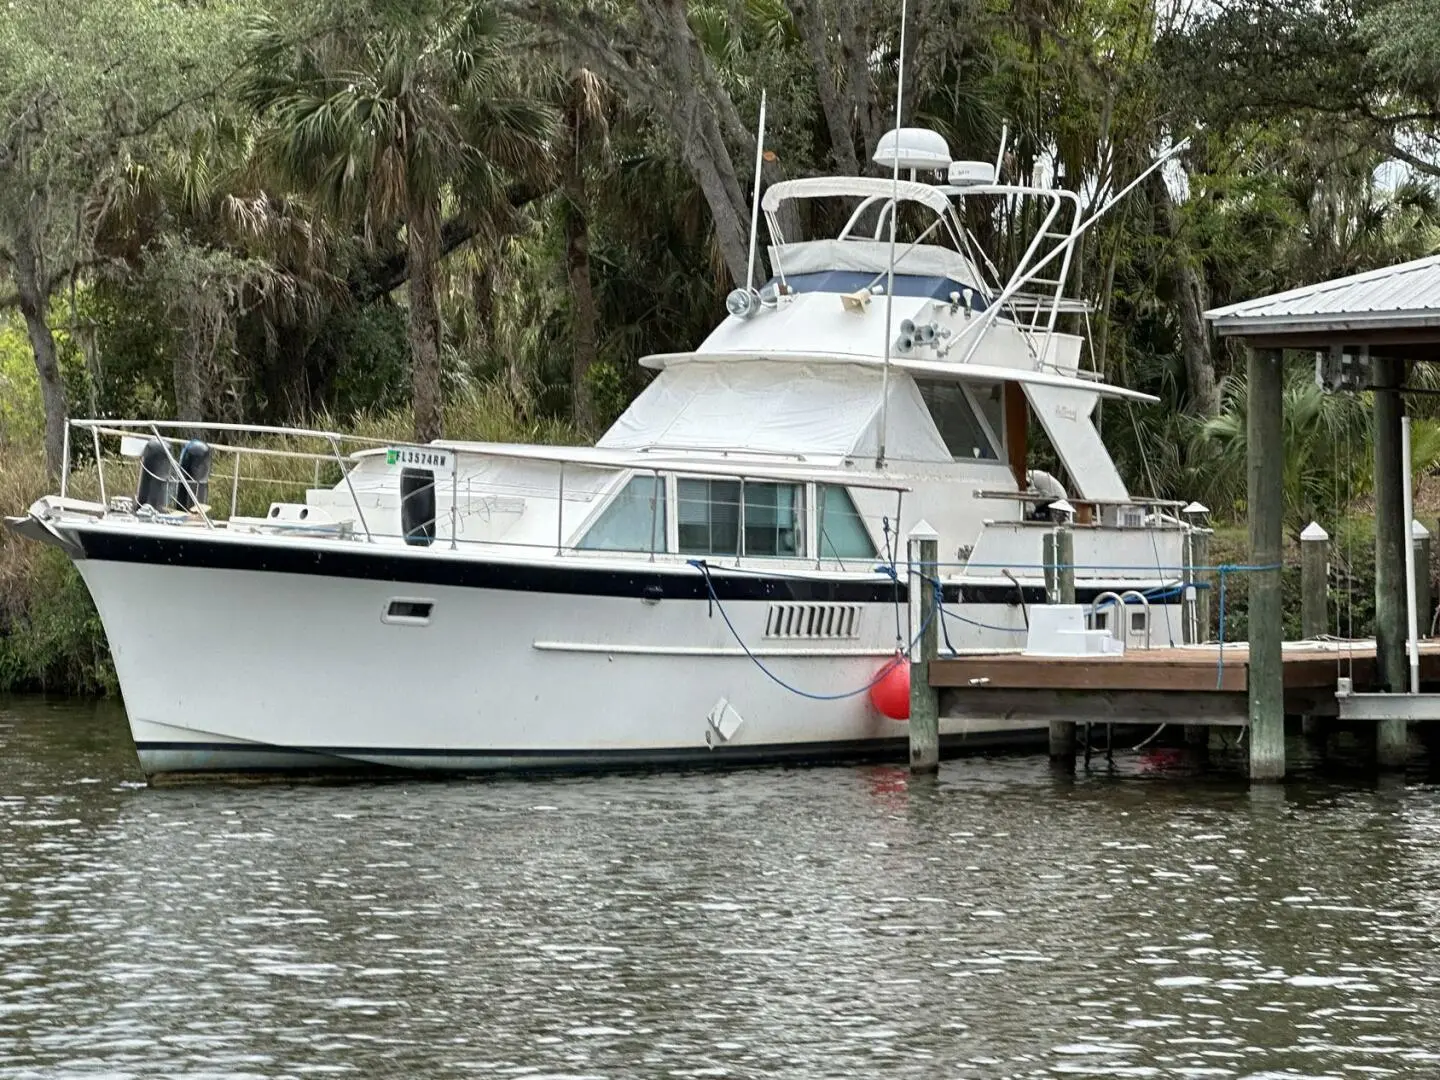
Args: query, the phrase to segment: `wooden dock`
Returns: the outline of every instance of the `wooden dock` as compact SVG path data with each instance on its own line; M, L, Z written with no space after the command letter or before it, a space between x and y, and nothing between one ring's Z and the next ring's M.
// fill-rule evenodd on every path
M938 657L929 663L929 681L939 692L942 717L1003 717L1017 719L1138 723L1161 722L1239 725L1248 723L1249 649L1243 642L1221 648L1217 645L1130 650L1124 656L1058 657L1003 653L976 653ZM1336 692L1341 678L1350 678L1355 692L1375 690L1376 654L1374 642L1288 642L1282 652L1285 713L1293 715L1336 716ZM1440 685L1440 643L1421 643L1421 681Z

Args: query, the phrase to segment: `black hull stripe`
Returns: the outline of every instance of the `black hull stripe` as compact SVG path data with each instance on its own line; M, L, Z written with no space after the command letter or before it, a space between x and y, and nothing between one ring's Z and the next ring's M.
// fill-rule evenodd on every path
M577 563L565 566L501 563L448 557L438 552L416 555L353 548L313 549L207 540L203 537L163 537L82 530L77 533L86 558L101 561L314 576L411 584L589 596L709 601L703 576L690 567L638 572ZM732 573L713 567L710 578L721 601L791 601L905 604L909 591L903 579L898 586L890 580L842 581ZM943 592L946 604L1018 605L1020 591L1011 585L946 585ZM1031 585L1023 589L1025 604L1044 604L1045 589ZM1076 589L1077 603L1091 604L1103 589Z
M140 741L135 744L139 754L170 752L257 757L272 754L278 756L315 755L314 768L330 771L405 770L406 766L373 763L364 758L431 760L442 769L444 761L482 760L523 763L522 768L579 771L661 766L691 766L712 763L731 765L836 760L906 760L909 742L904 736L892 738L706 748L598 749L594 750L572 749L344 747L290 747L277 745L171 741ZM941 747L951 752L1032 746L1048 738L1048 727L1038 722L1033 729L941 736ZM213 768L199 771L227 771L223 760L217 760Z

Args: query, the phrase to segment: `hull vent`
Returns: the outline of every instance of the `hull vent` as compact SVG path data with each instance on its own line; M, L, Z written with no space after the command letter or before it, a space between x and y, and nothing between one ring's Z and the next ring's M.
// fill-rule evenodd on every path
M816 639L820 640L853 639L859 636L862 606L858 604L806 603L772 603L769 608L765 634L766 638L789 639Z

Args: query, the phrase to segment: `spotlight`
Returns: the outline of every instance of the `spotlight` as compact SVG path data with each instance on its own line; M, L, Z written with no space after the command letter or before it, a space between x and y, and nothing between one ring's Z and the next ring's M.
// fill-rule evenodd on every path
M737 288L729 293L726 299L726 308L730 315L740 319L749 319L755 314L759 307L759 297L753 291L741 288Z

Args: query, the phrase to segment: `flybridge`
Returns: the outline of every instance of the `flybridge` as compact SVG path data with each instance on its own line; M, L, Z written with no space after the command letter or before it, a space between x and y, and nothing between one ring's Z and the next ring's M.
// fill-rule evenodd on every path
M943 137L925 128L901 128L882 136L873 159L880 165L907 172L910 178L853 176L804 178L773 184L756 201L769 230L772 276L759 289L736 289L726 301L734 320L750 320L786 306L802 294L834 293L845 313L862 316L877 297L890 309L893 295L946 303L962 324L938 334L930 350L918 348L919 340L897 332L903 318L924 326L931 320L897 313L878 341L880 354L983 363L984 340L995 331L1020 333L1031 368L1075 374L1081 350L1062 340L1061 319L1090 313L1089 302L1065 295L1079 238L1138 184L1185 145L1173 148L1086 218L1077 193L1058 188L999 181L1005 135L995 162L953 159ZM814 200L838 201L848 209L837 234L809 238L786 231L786 204ZM1001 235L1017 221L1033 223L1034 229L988 248L979 237ZM1015 213L1017 203L1035 205L1033 213ZM892 246L890 233L903 222L903 233ZM797 327L789 325L784 332L793 339ZM1010 260L1000 253L1018 251Z
M748 319L798 293L835 292L842 295L845 310L861 314L872 299L892 290L898 296L918 296L945 302L968 323L945 351L965 340L958 359L970 360L986 330L1002 320L1039 339L1028 346L1035 367L1043 366L1061 315L1089 310L1063 295L1076 240L1083 229L1078 195L1065 190L996 183L998 163L954 159L940 134L921 128L901 128L881 137L873 160L896 171L890 178L854 176L805 178L771 185L757 205L763 210L771 240L772 279L757 291L738 289L727 299L727 310L738 319ZM1003 211L1026 199L1039 205L1035 233L1023 241L1022 255L1008 269L980 243L973 229L978 214L998 226L1011 217ZM835 199L848 205L848 217L834 237L788 236L781 220L786 202ZM910 341L901 336L883 353L911 354ZM905 217L906 237L892 243L901 216ZM921 175L933 175L943 183L923 183ZM905 213L906 205L921 210L919 218Z

